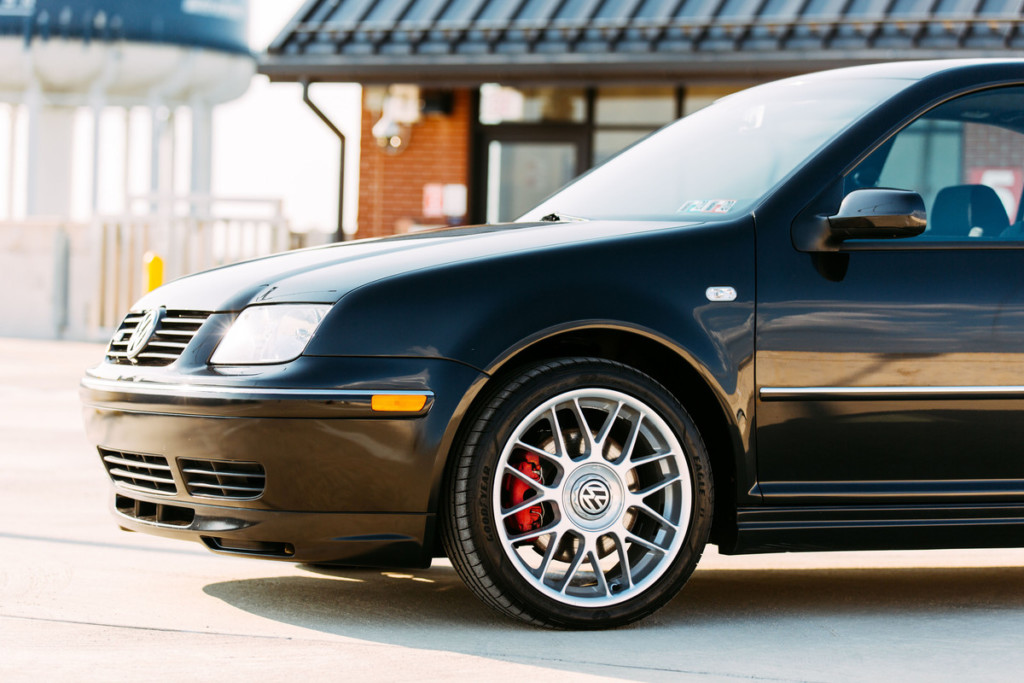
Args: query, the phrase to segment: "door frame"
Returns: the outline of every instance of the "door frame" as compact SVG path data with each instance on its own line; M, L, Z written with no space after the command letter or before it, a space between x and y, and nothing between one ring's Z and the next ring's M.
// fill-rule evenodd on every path
M489 147L491 142L511 143L570 144L576 148L575 177L581 174L592 166L592 137L591 126L581 123L553 123L547 124L513 123L509 124L485 125L480 124L475 127L471 161L472 195L470 218L471 223L482 223L486 221L488 192Z

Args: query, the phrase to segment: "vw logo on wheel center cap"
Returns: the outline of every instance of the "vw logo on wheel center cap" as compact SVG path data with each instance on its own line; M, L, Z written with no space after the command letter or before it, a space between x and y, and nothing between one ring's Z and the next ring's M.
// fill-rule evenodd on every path
M597 463L585 464L568 474L564 485L561 504L561 510L572 524L581 530L598 531L608 528L620 520L625 504L625 489L616 472L609 466Z
M569 473L562 489L561 511L575 527L589 531L598 531L607 528L622 518L626 503L626 488L613 469L600 463L588 463Z
M611 493L609 487L601 478L595 476L581 481L574 493L574 504L580 514L587 517L598 517L608 509L611 499Z

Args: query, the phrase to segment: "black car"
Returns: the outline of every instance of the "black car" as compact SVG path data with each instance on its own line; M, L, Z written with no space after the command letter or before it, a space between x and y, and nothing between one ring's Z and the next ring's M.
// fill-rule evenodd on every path
M86 425L113 482L113 509L125 529L199 541L215 552L300 562L421 568L445 553L470 588L495 610L535 624L577 628L619 626L650 614L674 595L690 576L707 542L726 554L821 550L1024 546L1024 207L1024 61L936 61L851 68L784 80L735 94L664 129L573 183L513 224L456 229L293 252L185 277L140 299L114 336L104 361L81 382Z

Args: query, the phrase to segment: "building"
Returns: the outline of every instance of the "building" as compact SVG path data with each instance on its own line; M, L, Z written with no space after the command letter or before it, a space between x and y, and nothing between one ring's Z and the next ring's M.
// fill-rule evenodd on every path
M0 201L0 287L12 294L0 301L0 335L87 339L107 339L133 302L157 280L158 266L145 271L145 262L160 264L165 278L289 247L288 227L279 202L265 198L227 198L211 196L213 109L242 95L249 87L256 65L246 37L250 0L0 0Z
M759 82L814 70L889 60L1024 55L1023 0L309 0L260 58L259 71L275 81L363 83L358 237L379 236L433 225L511 220L571 178L657 128L728 93Z
M25 150L7 144L4 187L0 187L0 201L5 219L89 217L103 210L125 211L131 194L210 193L210 136L212 108L238 97L247 89L255 66L246 40L247 0L152 0L146 4L121 0L0 0L0 101L3 105L6 138L17 140L25 129ZM133 128L144 125L148 134L146 159L134 159L128 148L134 144ZM72 153L79 144L78 138L86 138L88 159L76 170ZM101 171L120 180L122 187L101 188ZM87 188L85 205L75 206L73 189L75 185ZM175 157L176 147L187 149L186 167ZM109 153L113 147L122 147L120 156ZM103 194L112 198L103 207Z

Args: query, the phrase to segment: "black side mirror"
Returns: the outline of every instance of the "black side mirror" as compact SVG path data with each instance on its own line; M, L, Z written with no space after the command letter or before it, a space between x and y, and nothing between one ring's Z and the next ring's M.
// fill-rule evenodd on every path
M838 213L832 216L819 215L813 219L799 221L794 225L793 240L797 249L811 252L838 251L843 241L855 239L897 239L914 237L924 232L927 222L924 201L918 193L905 190L876 188L855 190L843 198Z
M851 239L893 239L914 237L924 232L926 225L926 212L923 200L919 194L911 191L888 189L863 189L853 191L844 198L837 214L828 218L832 240L840 241Z

